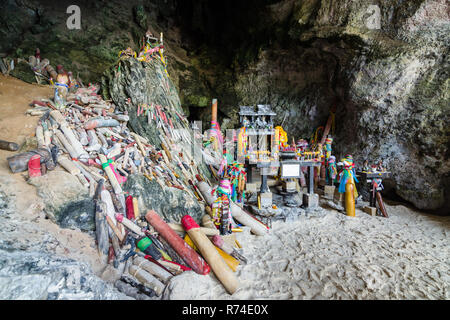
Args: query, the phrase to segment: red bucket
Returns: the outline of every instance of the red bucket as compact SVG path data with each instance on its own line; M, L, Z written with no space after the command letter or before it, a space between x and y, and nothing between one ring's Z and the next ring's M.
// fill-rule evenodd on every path
M28 163L28 169L29 177L36 177L41 176L41 168L40 159L41 159L40 155L33 155L30 159Z

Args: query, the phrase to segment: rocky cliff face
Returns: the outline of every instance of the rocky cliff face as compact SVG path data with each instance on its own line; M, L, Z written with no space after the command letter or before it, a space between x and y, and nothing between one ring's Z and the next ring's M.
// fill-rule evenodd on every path
M282 123L291 136L309 138L317 127L325 124L331 104L337 103L335 142L334 150L338 156L351 152L359 165L366 159L373 161L383 159L388 169L393 172L393 179L386 184L400 196L421 209L437 209L448 212L449 162L449 63L448 56L450 23L448 2L441 0L392 1L386 0L309 0L235 1L219 2L186 0L182 1L110 1L80 2L83 18L81 31L69 31L66 27L66 2L53 7L43 2L9 0L0 27L2 51L27 58L38 45L43 56L78 72L87 79L98 81L101 74L116 61L118 51L130 46L137 50L140 37L147 29L164 32L169 74L179 92L181 105L194 118L209 120L209 105L212 97L218 97L223 129L237 124L237 106L246 104L271 103L278 114L277 122ZM26 23L17 23L13 18L29 16Z
M143 36L149 28L155 35L166 29L167 25L159 27L158 23L160 15L167 16L173 1L150 1L132 0L128 1L110 0L91 1L87 0L74 1L24 0L2 0L0 4L0 57L7 54L10 58L21 58L25 59L34 54L36 48L41 49L41 58L48 58L54 67L59 64L63 65L66 71L73 71L74 76L79 76L84 83L93 82L98 82L103 72L117 62L119 50L125 50L128 46L138 49ZM80 10L81 29L69 29L67 23L74 12L66 10L72 5L77 5ZM18 68L12 74L24 80L33 81L34 77L30 78L24 67L20 63Z
M213 77L203 68L203 81L210 84L225 83L230 85L216 87L214 92L219 98L224 118L229 118L231 124L236 123L236 105L271 103L278 114L278 121L295 137L309 138L317 127L325 124L331 105L337 100L335 147L336 155L353 154L359 165L366 159L373 162L382 159L394 178L386 183L400 196L421 209L440 209L448 212L449 158L449 63L448 56L450 23L448 2L442 1L312 1L276 1L265 7L264 19L266 38L252 37L248 41L259 40L259 50L253 52L256 56L242 64L230 64L231 76L225 72ZM243 55L237 45L236 59ZM203 7L208 14L214 14Z
M138 106L147 105L156 105L171 108L180 114L183 114L177 90L172 81L166 73L163 65L160 60L154 59L149 62L141 62L132 58L123 58L117 67L112 67L106 71L103 78L103 94L109 96L121 111L126 111L130 118L129 125L133 131L146 138L153 145L161 150L160 130L153 121L149 126L147 115L137 115ZM183 215L188 214L199 222L204 212L204 208L184 191L174 188L162 188L154 179L150 181L142 176L130 176L124 186L124 190L140 199L140 207L143 212L151 209L156 211L164 217L166 221L179 222ZM209 177L209 173L204 165L200 165L200 169L205 176ZM173 122L177 125L181 120L174 118ZM187 141L186 148L191 147L191 141ZM187 152L184 148L180 148L180 152ZM181 170L177 169L177 174L182 175Z
M44 230L36 221L30 222L23 211L18 210L16 206L17 201L16 196L8 194L1 189L5 186L0 185L0 298L7 300L114 300L131 299L97 276L93 269L85 259L80 259L79 255L72 253L77 259L69 258L65 252L69 250L48 230Z
M379 2L381 30L366 30L364 21L368 3L360 2L337 7L330 4L321 6L311 30L311 34L302 37L333 36L326 28L336 23L342 28L338 36L350 35L359 39L361 43L356 55L347 63L343 62L342 77L346 85L341 96L344 103L340 108L337 120L341 128L337 133L337 151L353 153L361 163L365 158L383 159L388 169L392 171L397 194L421 209L436 209L444 207L448 198L446 191L449 181L449 83L449 61L448 56L450 23L448 2L440 1ZM339 22L339 17L346 18L347 22Z

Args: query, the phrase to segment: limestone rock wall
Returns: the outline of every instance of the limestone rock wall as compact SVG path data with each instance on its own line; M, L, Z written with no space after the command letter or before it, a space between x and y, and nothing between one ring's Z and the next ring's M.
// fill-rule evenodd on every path
M449 61L448 57L450 21L448 2L442 0L402 1L340 1L318 0L290 1L272 1L254 14L264 15L264 39L253 35L248 41L259 41L259 49L244 63L233 63L220 66L225 70L212 77L208 60L210 56L199 50L200 63L195 62L200 74L198 81L207 83L206 87L214 87L222 112L221 117L231 127L237 124L237 105L271 103L278 114L277 118L294 138L310 138L316 128L325 124L332 104L337 102L335 152L339 157L351 152L360 166L366 158L373 162L382 159L388 169L393 172L393 179L385 183L400 196L421 209L439 209L441 213L449 212L448 202L449 170ZM236 62L242 55L243 45L236 47ZM203 4L197 8L211 15L212 11ZM228 85L213 86L222 82ZM259 27L249 25L253 30Z

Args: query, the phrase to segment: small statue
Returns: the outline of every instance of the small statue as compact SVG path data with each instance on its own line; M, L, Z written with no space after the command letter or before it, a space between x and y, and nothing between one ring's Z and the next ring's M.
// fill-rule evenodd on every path
M250 122L246 116L244 116L243 121L243 127L247 127L245 128L249 127L250 123Z
M261 117L262 128L266 128L267 126L267 124L266 117L264 116Z
M68 79L67 75L65 75L59 74L58 77L61 82L58 81L54 83L54 99L55 103L58 108L62 108L65 105L67 96L68 94L69 86L67 85ZM67 77L67 81L65 81L66 79Z
M362 170L365 172L370 172L370 169L368 160L366 159L363 164L363 166Z
M257 117L256 122L256 127L262 129L264 129L266 125L266 120L265 122L264 116L260 117Z
M301 139L297 141L297 154L301 157L303 158L304 156L304 152L307 150L308 146L308 142L306 140L302 139Z
M248 139L247 133L247 129L244 125L239 131L238 136L238 140L237 138L238 144L238 149L237 156L238 154L238 159L243 156L247 155Z
M378 172L384 172L385 170L383 166L383 162L380 158L379 162L378 162L376 167Z
M69 84L69 91L71 92L75 92L80 86L80 85L77 80L73 77L73 73L70 71L68 72Z

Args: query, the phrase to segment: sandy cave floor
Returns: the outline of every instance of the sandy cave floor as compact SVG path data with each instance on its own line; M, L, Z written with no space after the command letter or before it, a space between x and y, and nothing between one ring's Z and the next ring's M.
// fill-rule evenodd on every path
M239 266L236 274L241 284L240 289L232 296L228 295L221 284L212 276L201 276L189 271L173 279L164 293L165 298L180 299L450 299L450 216L444 217L432 216L400 205L386 204L390 218L372 217L357 209L355 218L348 217L334 210L323 209L308 216L302 216L293 222L274 222L270 234L264 238L243 234L238 235L249 264ZM8 223L2 223L0 239L15 241L26 233L29 241L40 241L44 238L55 239L47 242L47 250L88 263L97 274L101 271L93 237L76 230L62 229L47 219L42 211L43 205L33 186L27 184L24 174L11 174L6 159L12 152L0 150L0 182L2 190L12 197L16 209ZM24 115L29 103L34 99L47 98L52 95L51 88L44 86L30 85L16 79L0 75L0 139L22 143L26 137L32 135L38 118Z
M237 274L242 286L231 298L219 284L197 276L200 284L187 291L189 283L180 278L172 290L171 299L450 299L450 252L449 248L450 230L450 217L440 217L430 216L410 209L402 205L385 205L390 215L388 219L380 217L372 217L357 209L356 217L352 218L333 210L326 210L308 217L302 216L294 222L274 222L269 236L263 239L248 235L240 239L250 264L239 267Z

